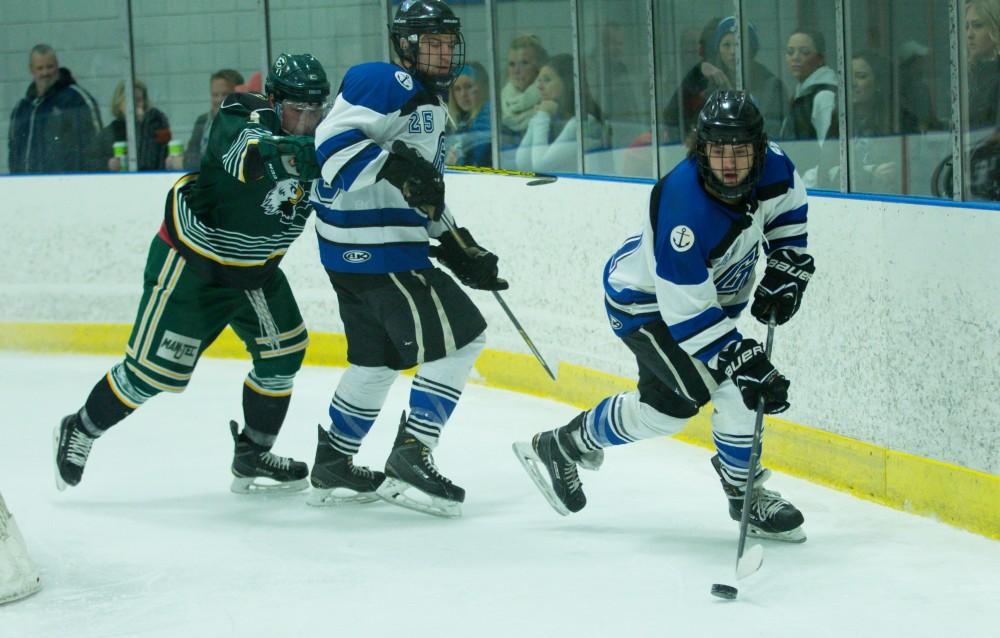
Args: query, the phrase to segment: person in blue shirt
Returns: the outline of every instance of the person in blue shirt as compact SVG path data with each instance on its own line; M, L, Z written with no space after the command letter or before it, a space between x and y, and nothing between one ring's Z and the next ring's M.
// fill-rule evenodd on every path
M316 457L311 476L314 505L383 500L433 515L458 517L466 492L439 472L431 454L462 393L470 371L485 342L486 321L466 293L446 273L431 264L433 255L468 287L502 291L508 284L498 277L498 257L479 247L466 228L457 228L444 199L445 127L449 116L443 98L462 67L464 46L458 17L441 0L403 0L389 28L398 64L375 62L356 65L347 71L332 109L316 132L316 154L322 177L314 182L311 200L316 211L320 258L336 293L347 342L348 367L336 389L329 408L331 424L319 430ZM353 458L376 419L398 372L418 365L411 389L408 415L404 412L384 473L353 465Z
M654 186L641 232L627 239L607 263L604 274L605 302L612 329L635 355L639 370L638 389L605 398L597 406L576 416L568 425L537 434L530 443L514 443L514 449L529 475L556 510L563 515L581 510L587 504L576 466L597 470L603 460L603 448L675 433L709 401L713 403L712 429L717 452L712 461L728 498L731 517L739 522L748 477L756 407L763 400L765 413L776 414L788 408L788 380L773 367L760 343L741 334L735 321L754 296L750 314L762 322L786 323L797 310L815 266L807 252L807 204L805 188L793 165L777 145L767 142L762 115L745 91L719 91L710 96L701 112L689 155ZM805 541L802 513L777 493L763 488L769 472L755 466L749 530L752 534L794 542ZM754 268L762 251L768 260L764 276L754 293Z

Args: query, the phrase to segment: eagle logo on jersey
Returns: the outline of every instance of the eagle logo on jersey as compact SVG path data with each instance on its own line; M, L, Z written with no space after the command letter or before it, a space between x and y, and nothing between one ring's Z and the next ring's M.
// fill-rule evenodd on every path
M265 196L261 205L267 215L280 215L281 223L292 224L299 215L308 216L308 197L297 180L293 179L286 179L278 182Z
M670 239L670 244L676 252L685 252L691 248L695 242L695 236L692 230L685 225L678 225L671 230Z
M409 74L404 71L395 71L395 77L398 83L404 88L409 91L413 89L413 82L412 78Z

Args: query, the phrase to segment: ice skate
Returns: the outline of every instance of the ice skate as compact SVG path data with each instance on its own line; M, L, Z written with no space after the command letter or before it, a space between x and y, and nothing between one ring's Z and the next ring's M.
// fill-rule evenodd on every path
M377 491L378 495L388 502L417 511L443 517L460 517L461 505L465 497L465 491L440 473L436 468L430 449L405 429L406 415L404 411L393 448L386 462L385 479Z
M65 416L59 425L54 428L53 435L56 486L59 491L63 491L68 486L75 486L80 482L85 465L95 438L88 435L82 428L82 424L78 412Z
M775 491L764 489L763 484L770 476L770 470L765 470L755 479L748 528L748 534L756 537L787 542L800 543L806 540L805 532L801 527L804 521L803 515L797 508ZM720 477L724 491L729 501L729 512L732 519L737 522L741 521L745 489L731 484L725 479L721 471L718 455L711 458L713 466Z
M515 442L512 447L523 467L553 508L563 516L580 511L586 504L586 499L578 473L577 468L584 456L579 450L572 438L573 429L581 426L583 417L579 416L568 425L558 429L539 433L534 436L530 444L525 442ZM596 458L603 462L602 455ZM546 469L544 475L540 468Z
M231 492L242 494L276 492L292 492L305 490L308 486L308 468L306 464L287 457L278 456L253 443L245 434L238 432L238 424L234 421L230 421L230 426L235 445L234 457L231 468L234 478L231 484Z
M326 431L318 425L318 440L315 459L310 475L311 491L307 499L307 504L315 506L325 506L350 503L367 503L377 501L381 497L375 492L385 479L385 473L371 470L367 467L354 465L352 456L344 454L334 448Z

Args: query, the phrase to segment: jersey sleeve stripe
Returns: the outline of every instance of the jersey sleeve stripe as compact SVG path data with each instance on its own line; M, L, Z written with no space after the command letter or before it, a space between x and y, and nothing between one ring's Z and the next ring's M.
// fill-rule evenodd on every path
M333 155L368 139L366 135L360 130L355 128L341 132L331 137L323 142L317 148L317 162L322 167Z
M382 155L383 151L377 144L370 143L345 162L338 171L328 182L335 187L339 188L346 191L350 189L359 176L376 160Z
M769 234L773 229L784 226L805 224L807 220L808 205L804 204L795 209L782 213L767 223L765 227L765 234Z
M706 310L691 318L674 324L670 324L669 327L671 334L678 343L697 337L700 334L711 329L719 323L725 320L725 315L720 307L711 307Z
M694 352L692 356L698 359L709 366L722 349L731 342L739 340L740 336L736 329L734 328L723 335Z

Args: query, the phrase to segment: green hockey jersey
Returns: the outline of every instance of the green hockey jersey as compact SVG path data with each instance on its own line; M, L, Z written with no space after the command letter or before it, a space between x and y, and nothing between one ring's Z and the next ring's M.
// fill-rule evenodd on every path
M258 140L264 136L281 134L278 116L265 97L254 93L234 93L225 98L213 123L207 148L202 158L200 171L180 178L168 195L165 216L165 228L173 246L190 262L211 278L227 285L250 289L259 288L270 276L294 240L301 234L310 213L309 196L310 185L291 178L276 182L267 175L257 149Z

